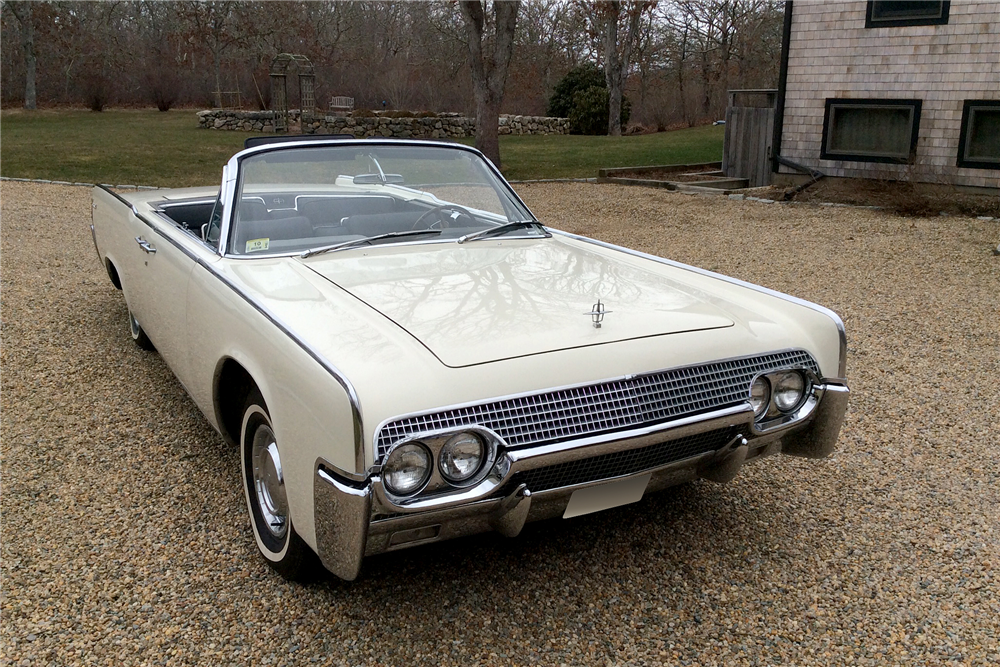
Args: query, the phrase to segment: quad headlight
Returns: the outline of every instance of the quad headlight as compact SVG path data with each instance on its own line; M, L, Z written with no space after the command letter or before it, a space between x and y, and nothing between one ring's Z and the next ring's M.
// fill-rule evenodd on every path
M391 450L382 465L381 474L384 487L391 496L401 500L421 494L434 495L469 486L481 480L493 460L496 446L490 435L474 427L438 434L430 433L398 445Z
M757 376L754 380L750 388L750 402L756 417L762 416L767 410L769 406L771 394L770 384L767 378L763 376Z
M486 456L486 448L480 437L473 433L463 432L452 436L443 446L439 455L439 469L443 477L448 481L454 483L461 483L470 479L479 471Z
M799 371L790 371L780 374L775 381L773 391L773 400L776 407L782 412L790 412L799 406L806 392L806 380Z
M425 446L419 443L411 442L395 448L388 456L382 470L383 480L386 487L391 493L401 496L409 495L420 489L427 481L430 475L432 464L431 454Z
M804 403L810 390L810 382L806 371L794 369L772 371L755 377L749 388L749 401L753 410L755 421L759 424L767 423L771 425L787 423L788 419L796 417L797 412Z

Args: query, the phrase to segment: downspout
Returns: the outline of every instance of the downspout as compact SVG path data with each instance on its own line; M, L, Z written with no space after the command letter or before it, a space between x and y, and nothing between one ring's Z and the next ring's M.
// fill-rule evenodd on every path
M782 34L782 47L780 59L778 89L776 100L774 125L773 130L771 159L772 163L772 173L777 173L781 164L812 177L810 180L785 193L783 199L787 201L825 177L824 173L816 169L812 169L783 157L780 155L782 139L788 68L793 9L793 0L786 0Z
M783 200L787 201L792 199L796 195L817 182L826 176L823 172L805 166L776 154L774 157L775 164L785 165L801 173L811 176L810 180L790 190L786 191L783 196Z
M786 0L785 6L782 36L778 86L775 107L775 113L772 142L772 172L776 174L779 170L779 160L776 156L780 155L782 139L787 80L793 6L792 0Z

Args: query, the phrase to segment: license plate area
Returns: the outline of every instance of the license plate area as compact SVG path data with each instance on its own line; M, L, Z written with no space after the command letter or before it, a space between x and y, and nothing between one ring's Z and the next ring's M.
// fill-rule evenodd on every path
M605 510L639 501L642 497L652 474L647 474L585 488L574 491L563 515L565 519Z

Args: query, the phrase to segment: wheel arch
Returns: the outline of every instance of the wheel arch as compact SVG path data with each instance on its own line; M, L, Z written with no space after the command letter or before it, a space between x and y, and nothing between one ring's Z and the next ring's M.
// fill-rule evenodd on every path
M105 257L105 267L109 278L114 287L119 290L123 289L120 277L116 266L110 257Z
M220 361L216 369L213 386L213 401L216 418L220 432L227 443L238 446L240 441L240 432L242 427L243 411L247 398L255 388L260 392L260 387L242 364L229 356Z

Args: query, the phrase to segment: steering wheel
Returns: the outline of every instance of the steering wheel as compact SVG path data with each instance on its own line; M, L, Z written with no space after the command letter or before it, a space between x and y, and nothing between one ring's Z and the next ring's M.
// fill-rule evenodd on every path
M452 211L459 214L457 219L468 218L471 224L475 225L475 218L468 210L461 206L454 204L442 204L434 207L420 215L411 228L412 230L423 229L445 229L450 226L449 219L451 216L444 215L444 211ZM429 224L424 225L425 221L433 216L437 218Z

